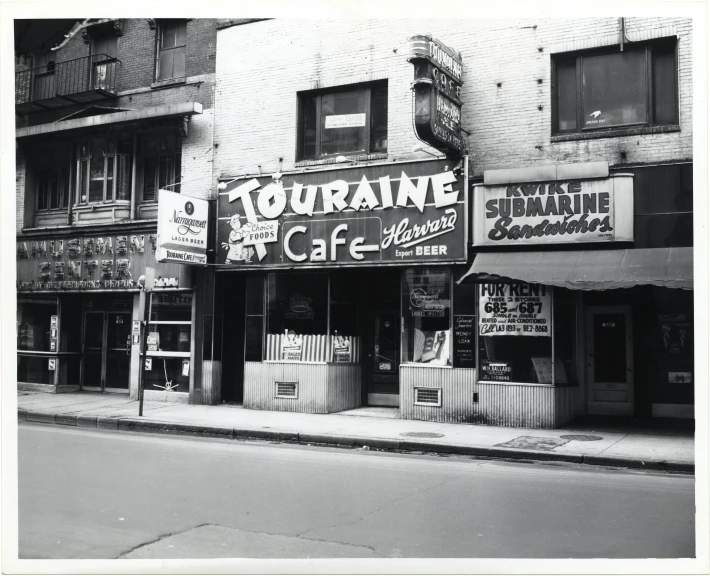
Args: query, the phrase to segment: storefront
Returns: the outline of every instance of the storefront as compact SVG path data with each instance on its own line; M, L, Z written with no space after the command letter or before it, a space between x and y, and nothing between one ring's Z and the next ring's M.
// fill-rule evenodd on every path
M190 385L193 342L191 327L194 312L192 278L187 268L179 265L155 263L156 234L147 229L113 227L94 232L63 231L50 236L25 236L17 240L17 312L18 388L55 392L82 390L137 394L139 362L139 335L143 311L139 309L140 278L149 267L155 269L155 285L147 303L151 306L148 333L157 336L152 364L146 371L146 398L186 401Z
M242 401L247 408L318 413L335 412L364 405L399 406L402 417L426 417L426 410L459 414L459 420L472 411L474 401L473 286L455 284L466 268L468 235L466 158L456 167L445 160L344 167L229 181L219 197L218 219L218 289L222 303L222 399Z
M531 427L557 427L579 415L693 418L693 331L692 164L641 168L610 175L603 163L557 166L559 179L552 173L539 180L540 170L488 171L484 184L474 186L474 245L479 251L462 283L475 283L477 312L476 348L479 367L477 421L500 425Z

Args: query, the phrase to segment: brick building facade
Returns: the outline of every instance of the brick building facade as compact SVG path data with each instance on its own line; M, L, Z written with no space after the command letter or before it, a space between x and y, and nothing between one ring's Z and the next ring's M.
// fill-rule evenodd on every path
M146 394L186 402L195 378L194 319L198 313L193 295L196 273L181 265L156 263L155 258L159 190L165 189L202 200L210 198L217 20L205 19L89 19L56 22L57 29L51 30L52 21L16 21L15 94L17 137L18 380L20 386L55 392L80 389L137 393L139 376L138 339L145 307L139 280L152 268L156 279L150 321L144 332L156 343L151 369L145 372Z
M582 414L604 414L643 417L692 417L693 348L692 257L692 20L679 18L527 19L521 20L298 20L269 20L222 27L218 33L214 171L219 179L216 314L223 317L221 371L211 384L210 401L234 397L250 408L328 412L365 405L399 406L401 417L551 428ZM463 149L457 154L421 145L413 120L426 112L413 97L409 37L424 33L443 42L447 54L463 61L460 120ZM386 232L392 214L428 219L427 206L440 207L426 184L446 180L467 214L467 227L430 246L412 241L395 262L387 261L387 240L368 227L366 215L381 219ZM522 292L527 300L519 327L513 314L500 314L500 296ZM335 240L350 247L354 241L380 247L369 260L340 254ZM524 219L501 245L495 242L509 215ZM568 194L563 200L544 198L509 206L523 194ZM242 228L277 234L261 247ZM422 185L420 215L413 211L412 180ZM455 234L467 239L464 259L458 257ZM498 232L484 228L494 213L501 217ZM307 189L315 193L312 213L302 202ZM438 226L431 217L413 235ZM607 214L610 233L596 231ZM507 335L489 335L495 322ZM529 298L539 307L535 314L527 308ZM526 322L545 334L529 334ZM540 221L542 212L561 219ZM486 203L501 194L500 206ZM450 114L450 104L435 113Z

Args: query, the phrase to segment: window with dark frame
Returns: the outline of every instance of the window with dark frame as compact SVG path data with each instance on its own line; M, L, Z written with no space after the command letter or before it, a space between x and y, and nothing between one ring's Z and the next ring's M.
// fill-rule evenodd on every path
M553 56L553 87L552 92L553 120L552 135L588 132L628 127L647 127L678 124L678 115L676 38L669 38L642 44L625 44L623 52L618 45L604 50Z
M298 160L308 160L332 157L338 155L379 153L387 153L387 81L378 81L365 84L353 85L325 91L312 91L299 93L299 129Z
M149 202L158 201L158 189L168 189L174 192L180 193L181 167L181 145L179 137L175 134L164 134L144 137L141 144L141 152L143 156L143 202Z
M186 22L167 20L160 23L158 34L158 43L156 69L156 80L159 81L182 78L186 77L185 76L186 32Z
M37 187L37 211L49 210L66 209L68 205L69 197L71 193L71 184L70 179L71 173L69 163L68 165L41 169L38 172Z

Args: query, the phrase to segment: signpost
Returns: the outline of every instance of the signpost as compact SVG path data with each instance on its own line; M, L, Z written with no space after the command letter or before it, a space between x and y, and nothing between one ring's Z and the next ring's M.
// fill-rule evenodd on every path
M152 292L154 282L155 270L147 266L145 276L142 278L143 284L139 278L139 285L142 287L139 295L139 310L141 311L143 319L141 323L142 327L142 332L140 340L138 391L139 403L139 417L143 416L144 377L144 372L146 368L146 347L147 325L149 320L150 308L150 296Z

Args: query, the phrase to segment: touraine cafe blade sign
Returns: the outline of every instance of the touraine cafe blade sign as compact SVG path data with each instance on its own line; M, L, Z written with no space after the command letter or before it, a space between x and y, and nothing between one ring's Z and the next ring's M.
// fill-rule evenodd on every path
M159 194L158 223L158 236L156 254L156 262L177 262L185 264L205 264L206 260L208 212L208 202L165 190L160 189Z
M515 246L543 244L633 241L633 174L616 174L610 177L597 179L494 185L475 185L473 193L473 233L475 246Z

